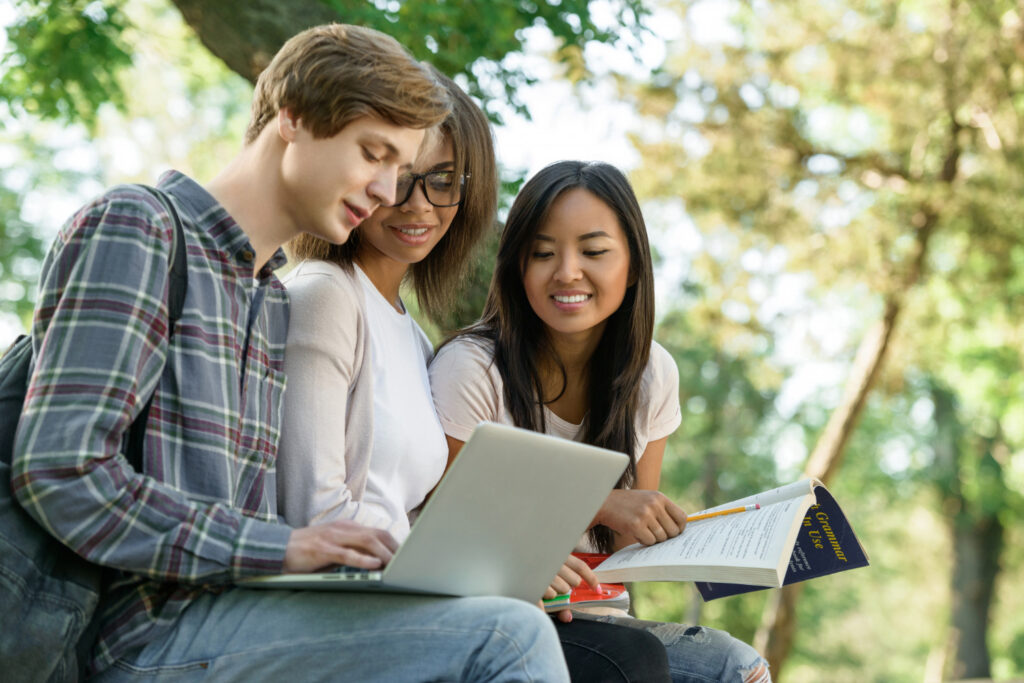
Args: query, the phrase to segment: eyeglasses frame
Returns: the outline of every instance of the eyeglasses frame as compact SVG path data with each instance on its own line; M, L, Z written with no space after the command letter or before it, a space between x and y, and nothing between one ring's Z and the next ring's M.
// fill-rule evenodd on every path
M450 204L440 204L436 203L430 199L426 186L425 180L428 175L439 173L454 173L454 171L435 170L420 174L412 173L407 174L413 178L406 195L402 200L390 205L386 205L386 208L395 208L409 201L417 184L420 183L425 199L433 206L439 208L446 208L461 205L466 182L470 178L470 174L463 173L459 177L459 200Z

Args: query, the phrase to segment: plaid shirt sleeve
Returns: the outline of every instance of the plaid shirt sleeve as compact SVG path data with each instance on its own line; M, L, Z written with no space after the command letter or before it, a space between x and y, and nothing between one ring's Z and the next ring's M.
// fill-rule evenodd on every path
M247 575L280 571L290 528L256 519L223 502L197 501L176 488L136 472L120 454L123 436L158 384L167 354L167 285L173 226L160 203L141 189L120 188L84 208L66 224L45 261L33 329L35 363L15 443L12 486L22 506L58 539L91 561L163 581L190 583L225 583Z

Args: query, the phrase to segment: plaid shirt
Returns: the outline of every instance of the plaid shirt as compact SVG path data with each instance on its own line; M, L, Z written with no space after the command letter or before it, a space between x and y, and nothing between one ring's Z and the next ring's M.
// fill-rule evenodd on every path
M283 360L288 320L288 296L272 270L285 262L280 250L253 281L254 250L240 227L202 187L175 171L162 177L160 187L171 196L183 222L188 262L188 290L182 317L168 347L166 298L173 224L160 202L139 187L118 186L80 210L64 226L45 260L32 333L35 363L16 440L12 484L24 508L60 540L89 560L115 569L98 611L99 637L90 666L95 672L106 668L123 653L172 628L178 616L202 591L217 590L241 577L281 571L290 529L277 521L274 473L284 384ZM143 474L134 471L120 453L125 433L152 393L154 397L146 432Z

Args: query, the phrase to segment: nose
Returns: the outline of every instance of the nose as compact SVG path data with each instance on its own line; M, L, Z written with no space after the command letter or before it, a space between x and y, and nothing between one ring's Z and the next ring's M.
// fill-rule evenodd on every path
M388 206L393 204L396 198L396 189L398 173L397 167L391 166L379 169L376 174L372 177L367 188L367 193L370 198L376 201L379 205Z
M554 276L557 282L569 283L580 279L581 275L581 271L579 261L575 253L569 252L557 257L558 258L557 267Z

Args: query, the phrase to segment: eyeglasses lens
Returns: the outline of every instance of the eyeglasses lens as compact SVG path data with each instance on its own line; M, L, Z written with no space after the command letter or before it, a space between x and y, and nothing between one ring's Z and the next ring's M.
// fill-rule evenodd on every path
M456 175L453 171L436 171L423 174L404 174L397 179L396 196L400 200L396 205L404 203L410 198L416 182L422 180L422 185L428 202L435 206L454 206L460 202L465 178Z

